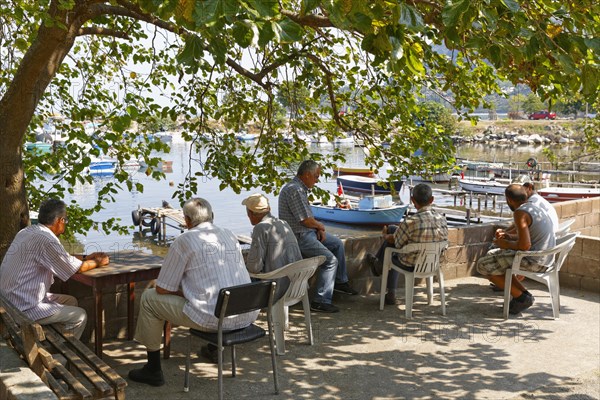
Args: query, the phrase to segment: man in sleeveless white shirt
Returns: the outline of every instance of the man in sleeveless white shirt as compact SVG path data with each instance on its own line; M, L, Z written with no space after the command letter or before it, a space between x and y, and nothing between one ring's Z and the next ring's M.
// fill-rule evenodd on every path
M0 292L8 301L29 318L42 325L55 324L72 333L76 338L80 338L86 326L87 318L85 310L77 306L78 302L72 295L48 293L56 277L64 282L77 272L83 272L109 264L109 257L104 253L98 252L83 256L75 256L68 254L58 238L65 230L68 222L66 204L59 199L48 199L41 204L38 217L38 224L29 226L18 232L10 246L0 267Z
M538 205L527 201L528 197L526 188L519 184L511 184L506 188L505 193L507 203L512 211L516 234L511 234L501 230L497 230L494 242L495 248L489 250L487 254L479 259L477 263L477 271L497 286L503 289L505 271L511 267L516 251L544 250L555 246L555 238L552 221L548 214L540 209ZM509 310L510 314L518 314L533 305L534 298L514 275L512 279L511 292L512 298ZM552 261L552 256L548 257L523 258L521 266L524 270L535 271L544 271Z

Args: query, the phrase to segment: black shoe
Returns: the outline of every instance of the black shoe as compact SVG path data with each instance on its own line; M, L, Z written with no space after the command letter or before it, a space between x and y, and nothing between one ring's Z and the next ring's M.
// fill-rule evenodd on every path
M510 301L509 306L509 313L513 315L518 314L527 309L533 305L535 300L533 296L528 292L524 292L524 299L520 300L523 295L518 298L514 298Z
M331 304L316 302L312 302L310 307L311 311L317 312L330 313L335 313L339 312L339 308Z
M344 282L346 283L336 283L334 286L334 291L337 292L348 295L356 295L359 293L351 287L348 282Z
M398 303L394 293L388 293L385 295L384 302L387 305L397 305Z
M368 266L370 267L371 271L374 276L378 277L382 275L382 265L379 261L378 258L373 255L369 253L367 253L364 259L364 263Z
M147 369L147 364L142 368L129 371L128 375L129 379L136 382L143 383L153 386L161 386L165 383L163 374L162 370L156 371L151 371Z
M210 361L211 363L218 364L218 349L215 347L208 345L204 346L203 345L198 353L199 356L206 359Z

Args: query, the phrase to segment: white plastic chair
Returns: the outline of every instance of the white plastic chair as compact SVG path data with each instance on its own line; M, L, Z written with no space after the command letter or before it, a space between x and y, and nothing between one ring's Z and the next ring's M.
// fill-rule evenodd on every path
M559 271L569 252L574 246L576 239L580 232L573 232L565 235L556 239L556 246L550 249L541 251L517 251L511 268L506 270L505 277L504 300L504 318L508 320L509 312L509 305L511 294L512 275L522 275L526 277L545 284L549 290L552 303L553 317L559 319L560 300ZM537 257L551 255L555 258L545 272L533 272L520 269L521 260L525 257L529 257L533 256Z
M556 238L559 238L569 233L571 225L575 222L575 218L571 218L560 223L558 229L555 233Z
M276 342L277 354L281 355L285 354L285 343L284 330L289 329L288 314L288 307L302 301L308 337L310 345L313 345L313 340L310 309L310 304L308 296L308 280L314 273L317 268L326 260L326 256L317 256L291 263L281 268L267 273L251 274L252 278L257 278L263 280L271 280L286 277L291 281L286 292L274 306L273 315Z
M405 278L405 285L406 307L405 313L407 319L412 318L412 309L414 289L414 282L415 278L427 278L427 286L428 304L431 304L433 296L433 276L437 276L439 281L442 310L442 314L446 316L445 303L445 298L443 274L440 267L440 259L443 252L448 246L448 241L440 241L442 242L418 243L412 243L400 248L388 247L385 252L382 277L381 281L380 304L380 310L383 310L384 304L387 280L388 275L391 268L403 274ZM412 253L418 252L414 271L410 272L402 269L392 263L392 254L401 254Z

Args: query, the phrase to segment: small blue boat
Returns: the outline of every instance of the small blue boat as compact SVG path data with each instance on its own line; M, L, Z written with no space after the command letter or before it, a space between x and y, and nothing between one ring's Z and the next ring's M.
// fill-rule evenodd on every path
M379 179L355 175L345 175L337 177L337 185L342 187L344 191L361 192L375 194L388 194L392 192L392 187L394 192L399 193L403 183L403 181L399 181L385 182L386 186L383 186L383 181Z
M360 200L358 204L354 207L349 209L330 206L317 203L310 204L315 219L319 220L356 225L386 225L399 223L403 218L409 205L396 205L391 202L391 196L387 196L368 196Z
M88 174L95 176L109 176L114 174L116 166L116 160L99 160L91 162L88 168Z

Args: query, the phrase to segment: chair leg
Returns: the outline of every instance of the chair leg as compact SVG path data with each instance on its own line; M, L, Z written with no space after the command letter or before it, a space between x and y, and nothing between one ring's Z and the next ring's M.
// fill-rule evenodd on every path
M430 276L426 278L427 292L428 301L428 305L431 305L433 301L433 276Z
M546 278L551 299L553 315L554 319L559 319L560 315L560 294L558 281L557 274L552 274Z
M414 291L414 274L405 274L405 289L406 305L405 314L407 319L412 319L412 311Z
M440 290L441 303L442 309L442 315L446 316L446 311L445 292L444 277L442 272L441 269L438 272L438 278Z
M503 309L504 319L508 319L509 315L509 306L511 294L512 276L512 269L507 269L505 273L505 277L504 298L504 307Z
M235 345L232 345L231 348L232 366L232 377L235 377L236 375L237 369L236 356L236 352Z
M272 317L268 316L269 334L269 340L271 356L272 365L274 381L275 393L278 394L279 392L278 378L277 369L277 363L275 350L276 350L274 341L275 343L273 332L273 326Z
M273 321L275 337L275 343L278 355L285 355L285 338L284 334L285 316L285 307L282 299L278 303L273 306Z
M384 264L382 274L381 280L380 301L380 305L379 309L382 310L384 309L385 296L386 292L387 280L389 272L389 267Z
M312 330L311 317L310 304L309 300L308 293L306 292L303 297L302 301L303 305L305 320L306 327L309 340L309 344L312 345L314 344L313 334Z
M218 396L219 400L223 400L223 348L219 342L218 349ZM235 361L232 360L232 362L235 366Z
M191 352L192 338L192 334L188 332L188 345L186 361L185 367L184 386L183 391L185 392L189 392L189 375L191 360Z

